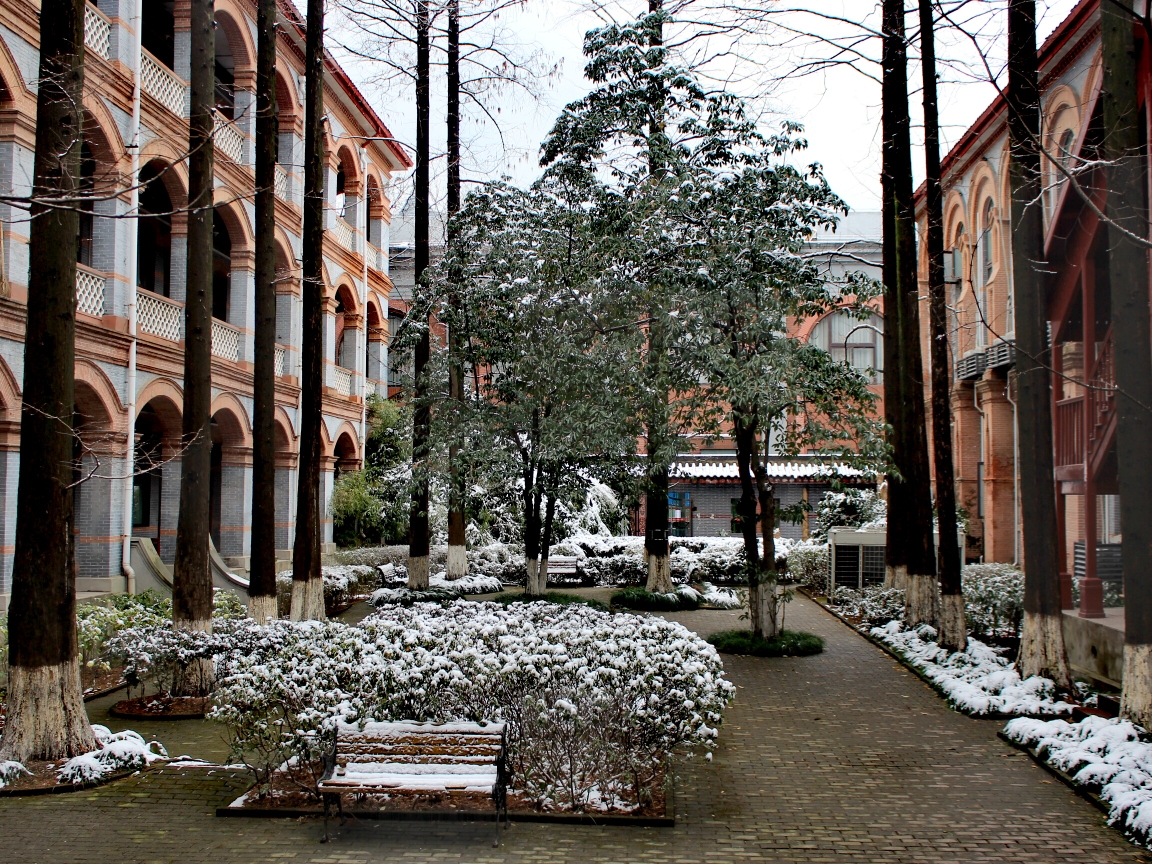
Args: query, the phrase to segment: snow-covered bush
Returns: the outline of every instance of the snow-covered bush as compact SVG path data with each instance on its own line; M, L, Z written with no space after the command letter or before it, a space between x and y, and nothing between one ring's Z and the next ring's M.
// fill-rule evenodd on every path
M586 583L595 586L610 586L643 585L647 578L647 567L642 557L625 552L602 557L598 556L585 558L580 564Z
M746 602L746 592L734 590L730 588L717 587L705 581L702 585L701 600L703 605L715 608L726 609L735 609L742 608Z
M903 589L887 589L880 586L871 586L859 591L842 587L836 589L830 605L834 607L838 613L848 618L859 621L862 627L868 627L884 625L891 621L903 619L905 604L905 598Z
M964 567L962 573L962 591L965 603L965 612L969 631L977 635L992 637L1014 637L1019 635L1023 614L1024 573L1011 564L972 564Z
M1033 716L1070 714L1073 708L1071 704L1055 698L1055 684L1050 679L1034 676L1022 681L1016 670L997 650L974 639L969 639L965 651L952 653L937 644L937 633L931 626L923 625L913 630L906 629L900 621L890 621L886 626L872 629L871 635L889 646L938 687L952 705L964 713L974 715L996 714Z
M76 605L78 646L81 666L107 668L108 664L105 655L106 642L115 634L122 630L134 627L155 625L171 618L171 599L161 597L151 589L139 595L111 595L99 603L84 603Z
M332 623L251 625L244 642L219 660L221 680L214 717L228 727L234 755L244 754L264 783L276 767L295 755L298 766L314 765L337 720L503 720L509 724L509 753L516 790L542 809L595 809L616 804L631 808L644 801L673 747L710 745L734 688L725 679L716 651L681 625L657 617L599 612L584 605L459 603L447 605L388 606L355 627Z
M1024 718L1012 720L1005 727L1004 734L1015 743L1035 750L1040 758L1072 778L1074 783L1098 794L1109 807L1109 822L1137 842L1147 846L1152 845L1152 744L1147 742L1147 732L1127 720L1089 716L1077 723L1056 720L1046 721Z
M747 582L746 555L742 538L682 538L673 541L670 562L673 577L676 581Z
M682 585L675 591L666 593L649 591L641 587L634 586L628 587L614 593L611 598L612 605L640 611L682 611L698 609L703 595L687 585Z
M469 574L491 577L508 584L523 584L526 579L526 572L523 549L504 543L493 541L483 546L467 550Z
M168 759L166 750L156 741L148 742L136 732L128 730L113 734L107 727L94 724L92 728L97 744L97 750L71 758L58 771L58 782L79 785L97 782L106 776L121 771L142 769L157 761Z
M379 581L379 574L376 567L361 564L322 565L321 572L324 590L325 607L328 614L334 614L339 610L345 608L354 598L368 595L376 588ZM280 615L287 615L290 611L293 571L289 570L277 573L277 606Z
M830 561L830 550L828 544L815 541L811 539L791 544L787 552L788 573L791 578L817 595L827 595L829 591Z
M836 527L880 527L881 523L886 523L887 513L886 502L871 489L849 488L842 492L830 492L824 495L817 505L815 512L815 527L812 535L819 540L826 540L830 529Z
M0 789L22 777L32 774L22 763L9 760L0 761Z

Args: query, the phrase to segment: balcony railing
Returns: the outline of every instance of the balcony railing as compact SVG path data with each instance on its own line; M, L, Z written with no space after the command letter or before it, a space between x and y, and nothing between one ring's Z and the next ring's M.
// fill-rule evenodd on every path
M1084 461L1084 396L1080 396L1058 401L1056 405L1056 467L1082 465Z
M356 250L354 228L339 215L333 221L333 234L338 243L350 251L355 252Z
M212 338L211 351L213 355L228 361L235 362L239 361L240 333L239 329L219 320L213 319L212 324Z
M139 331L177 342L182 338L183 326L183 304L144 290L138 290L137 295L137 318Z
M84 42L87 49L105 59L109 59L111 44L111 25L109 20L92 5L86 3L84 18Z
M334 369L334 385L337 392L342 395L349 396L352 394L352 372L337 365Z
M145 51L141 57L141 86L143 91L154 97L170 111L180 117L186 117L185 100L187 84L173 72Z
M245 145L244 136L233 123L215 113L214 118L214 145L219 152L231 161L237 164L244 164L244 155Z
M280 198L285 201L289 201L288 186L288 172L279 163L275 167L275 196Z
M76 278L76 288L77 310L82 313L95 316L102 316L104 312L104 304L106 277L102 274L81 265L77 265Z
M280 345L274 345L274 370L277 377L285 375L286 361L286 355L285 348Z
M1115 383L1114 344L1112 330L1109 328L1095 362L1089 389L1093 407L1093 420L1094 428L1091 436L1094 442L1101 436L1115 409L1115 399L1116 387Z

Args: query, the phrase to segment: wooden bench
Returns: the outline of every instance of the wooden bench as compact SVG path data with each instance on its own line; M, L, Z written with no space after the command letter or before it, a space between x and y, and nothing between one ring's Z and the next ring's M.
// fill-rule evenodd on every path
M501 810L508 823L506 796L509 778L506 762L506 732L504 723L479 723L463 722L440 724L401 722L369 722L364 725L340 723L331 752L325 757L324 772L318 785L324 801L325 837L327 841L331 805L335 802L343 825L342 794L349 793L360 795L380 794L417 796L438 793L483 793L491 795L496 813L497 835L493 846L498 846Z
M577 575L578 558L574 556L556 556L548 558L548 571L549 575Z

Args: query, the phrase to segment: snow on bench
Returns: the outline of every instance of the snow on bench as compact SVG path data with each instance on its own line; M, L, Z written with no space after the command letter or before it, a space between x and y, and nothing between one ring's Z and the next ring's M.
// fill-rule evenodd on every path
M403 722L368 722L362 726L342 722L338 728L331 753L325 758L325 770L318 785L324 801L325 840L331 804L335 803L343 822L342 794L426 795L433 793L484 793L491 794L496 811L497 837L494 845L499 846L499 827L501 808L507 824L506 796L508 781L505 756L506 744L504 724L463 722L439 724Z
M550 575L575 575L577 571L578 558L574 556L556 556L548 558L548 571Z

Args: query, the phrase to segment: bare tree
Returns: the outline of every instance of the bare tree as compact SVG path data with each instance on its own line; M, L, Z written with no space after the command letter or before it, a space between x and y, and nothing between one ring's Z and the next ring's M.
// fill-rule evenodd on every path
M72 467L74 392L76 239L78 232L78 211L33 204L30 244L30 272L24 355L25 380L21 416L21 462L9 626L8 693L0 759L20 761L72 757L96 748L82 699L77 643L71 522L73 513ZM41 6L40 53L33 194L47 197L74 194L79 177L82 134L82 93L84 77L83 0L44 0Z
M941 589L940 644L954 651L964 650L967 640L964 602L961 589L961 553L956 531L956 498L951 436L951 384L948 361L949 348L943 258L944 244L936 64L934 5L932 0L919 0L920 35L923 88L926 175L925 204L927 225L926 238L930 324L930 346L933 449L937 519L939 530L938 568Z
M257 12L257 56L255 164L256 199L255 204L255 334L253 384L253 438L251 564L249 575L249 615L260 622L277 617L275 534L276 523L275 370L276 311L275 222L275 170L278 148L278 127L276 79L277 0L259 0Z
M1052 437L1050 361L1046 323L1042 269L1044 254L1042 215L1036 204L1042 188L1039 141L1041 117L1034 0L1008 0L1008 80L1007 103L1009 128L1013 275L1017 353L1018 411L1019 435L1029 445L1021 448L1019 470L1022 499L1029 504L1023 508L1023 529L1026 566L1023 631L1017 664L1022 676L1042 675L1066 687L1071 684L1064 647L1058 576L1057 528Z
M186 447L182 462L175 562L173 574L173 618L177 628L210 631L212 624L212 587L209 561L211 436L210 432L213 263L214 129L215 79L215 39L212 0L190 0L191 61L190 90L188 184L189 192L187 282L185 317L184 397L182 429ZM191 687L203 689L208 683L191 678ZM210 664L203 664L202 675L210 675Z
M324 82L324 0L308 0L306 34L305 174L302 277L304 306L303 317L302 365L297 520L293 552L293 579L290 617L294 620L321 620L325 617L320 556L320 480L323 366L324 287L323 278L324 184L323 88Z

